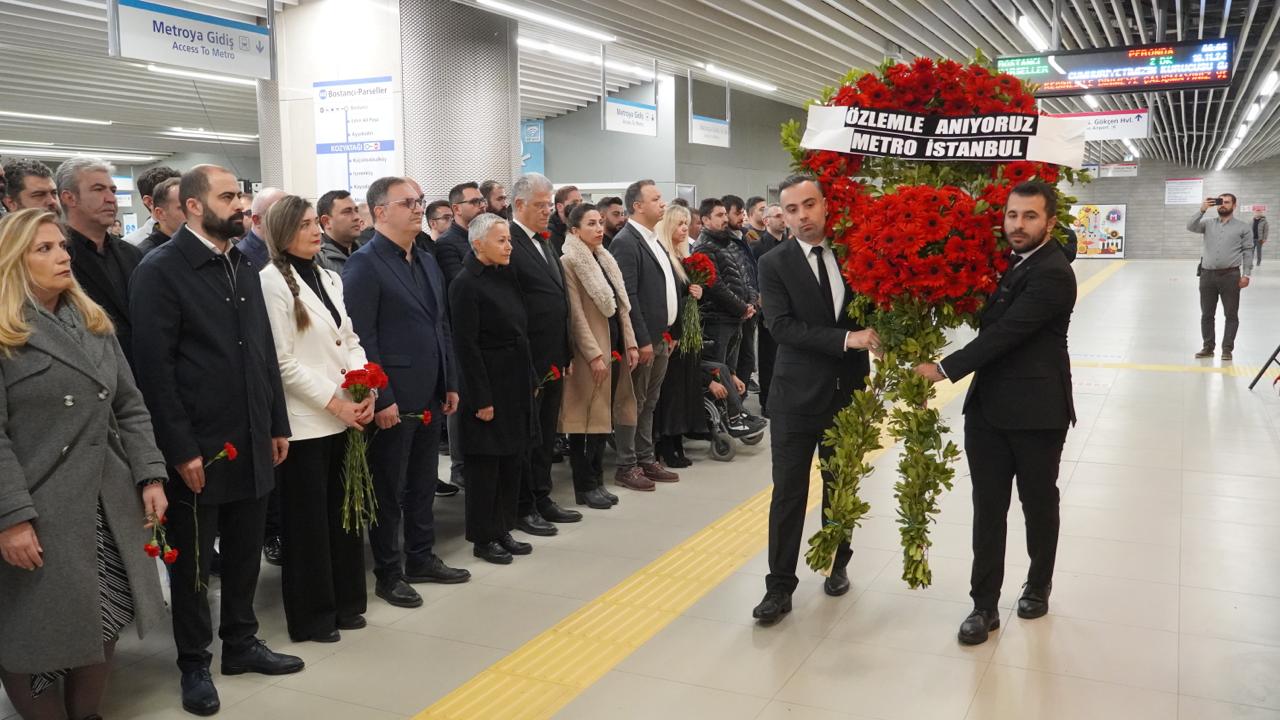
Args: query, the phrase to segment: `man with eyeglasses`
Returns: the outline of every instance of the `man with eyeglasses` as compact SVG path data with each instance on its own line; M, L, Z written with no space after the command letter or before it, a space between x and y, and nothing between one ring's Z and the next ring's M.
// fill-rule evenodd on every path
M486 202L488 212L498 215L507 220L511 220L511 209L507 192L504 186L495 180L487 180L479 185L479 189Z
M447 228L436 240L436 259L444 274L446 291L453 280L462 269L465 257L471 252L468 231L471 221L485 211L486 203L476 182L465 182L451 188L446 206L450 222ZM458 442L461 431L458 426L459 419L456 414L448 418L447 429L451 466L449 483L442 482L437 489L437 496L449 496L455 494L464 483L463 474L463 456Z
M427 205L426 214L428 232L433 241L438 241L447 230L454 219L454 214L450 207L450 203L446 200L436 200Z
M435 540L433 505L437 483L441 417L455 413L459 399L444 278L434 258L417 244L425 206L419 189L406 178L386 177L372 182L366 196L375 217L375 233L370 241L350 256L343 272L345 304L369 361L381 365L390 381L375 403L377 431L370 441L369 458L377 500L377 521L368 534L374 557L375 594L396 607L420 607L424 601L409 583L461 583L471 579L468 571L448 567L433 551ZM401 414L431 412L437 420L429 424L414 421L402 424Z

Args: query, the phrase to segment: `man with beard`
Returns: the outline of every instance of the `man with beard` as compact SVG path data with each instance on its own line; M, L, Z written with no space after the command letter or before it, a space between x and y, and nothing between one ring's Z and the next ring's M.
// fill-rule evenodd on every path
M582 202L582 194L576 186L566 184L555 191L554 198L555 208L549 223L550 241L558 257L561 253L567 229L568 216L572 206Z
M478 186L487 206L487 212L492 213L509 220L511 219L511 209L508 196L504 186L495 180L486 180Z
M603 246L608 249L617 233L624 227L627 221L626 211L622 198L615 196L610 196L602 199L597 206L602 215L605 228L605 235Z
M756 298L745 274L746 260L741 257L742 251L730 228L726 206L720 199L710 198L702 202L698 212L702 221L702 233L691 252L706 254L716 266L717 282L706 288L699 303L703 321L704 335L709 342L708 358L727 366L732 374L732 390L742 396L745 392L745 385L737 374L743 322L756 316Z
M321 256L326 267L341 275L343 269L349 256L360 247L359 238L363 222L351 194L345 190L331 190L320 197L316 208L319 222L323 230Z
M132 328L129 307L129 283L134 270L142 259L142 251L109 232L117 213L116 187L112 175L114 167L101 159L89 156L74 156L63 162L55 174L60 200L66 214L65 221L68 250L72 259L72 269L76 279L88 295L106 311L114 323L117 336L128 360L133 364L131 341Z
M33 208L45 209L61 217L61 206L52 173L47 166L36 160L17 158L3 163L4 183L3 204L8 211L13 212L24 209Z
M752 378L756 368L756 337L760 311L758 271L756 258L750 246L747 221L746 205L741 198L735 195L726 195L722 199L727 212L727 224L737 249L742 274L747 283L749 299L755 310L755 315L742 321L737 364L729 366L734 375L742 380L750 390L760 390Z
M1000 624L998 604L1004 577L1007 516L1015 476L1026 525L1026 538L1030 567L1017 608L1018 617L1031 620L1047 614L1060 526L1058 473L1067 431L1075 421L1067 334L1077 294L1076 279L1064 254L1052 245L1051 231L1057 221L1056 189L1037 180L1016 185L1007 199L1003 231L1012 248L1009 266L981 313L979 336L938 363L919 364L915 372L935 383L947 378L955 383L973 372L975 376L965 400L965 445L973 486L973 561L970 585L974 609L959 628L959 642L968 645L982 644Z
M178 190L188 221L171 240L148 254L134 275L129 303L135 322L134 345L138 383L152 415L157 442L169 467L168 542L182 550L176 562L169 566L174 639L177 647L184 710L199 715L214 715L221 705L209 670L213 632L206 588L215 537L220 537L222 675L253 673L280 675L301 671L302 659L274 652L257 638L258 624L253 605L259 572L268 496L275 484L273 470L287 455L290 430L277 357L256 269L231 242L244 233L245 215L238 205L241 190L234 175L221 167L200 164L182 176ZM237 457L213 462L227 442L236 448Z
M1222 361L1231 361L1239 322L1238 314L1241 290L1249 286L1254 260L1254 243L1252 226L1233 217L1237 199L1233 194L1225 193L1215 198L1206 198L1187 226L1188 231L1203 234L1203 242L1199 283L1201 314L1202 349L1194 355L1197 359L1212 358L1215 350L1215 323L1218 302L1221 298L1226 318L1222 347ZM1209 220L1204 217L1209 208L1217 205L1217 217Z

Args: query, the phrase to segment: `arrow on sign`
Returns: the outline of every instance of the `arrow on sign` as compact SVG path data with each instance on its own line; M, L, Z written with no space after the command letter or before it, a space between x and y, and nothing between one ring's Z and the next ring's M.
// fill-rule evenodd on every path
M263 52L264 48L264 46L261 40L259 40L256 45L256 48L259 53Z

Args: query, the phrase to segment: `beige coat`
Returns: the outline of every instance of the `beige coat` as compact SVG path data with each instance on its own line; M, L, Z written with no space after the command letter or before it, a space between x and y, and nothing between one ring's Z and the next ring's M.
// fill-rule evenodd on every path
M567 235L563 249L562 263L570 313L570 341L573 351L571 363L572 374L565 378L564 396L559 423L559 432L569 434L602 434L612 432L614 424L635 426L637 410L629 368L624 363L619 369L616 397L611 397L610 380L595 386L590 368L590 361L602 355L607 365L613 362L608 319L616 313L619 317L623 338L623 347L630 348L637 346L629 315L630 307L620 270L610 253L602 247L597 249L593 258L590 249L573 235Z

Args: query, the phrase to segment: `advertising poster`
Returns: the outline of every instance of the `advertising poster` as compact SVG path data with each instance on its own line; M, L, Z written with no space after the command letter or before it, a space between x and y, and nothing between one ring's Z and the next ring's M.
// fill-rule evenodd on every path
M522 153L521 151L522 173L528 173L535 172L541 174L545 173L545 148L544 135L545 131L544 120L538 119L536 120L526 120L522 122L521 133Z
M1086 204L1072 206L1073 221L1071 227L1077 235L1077 257L1097 259L1123 259L1125 247L1127 206L1123 204Z

